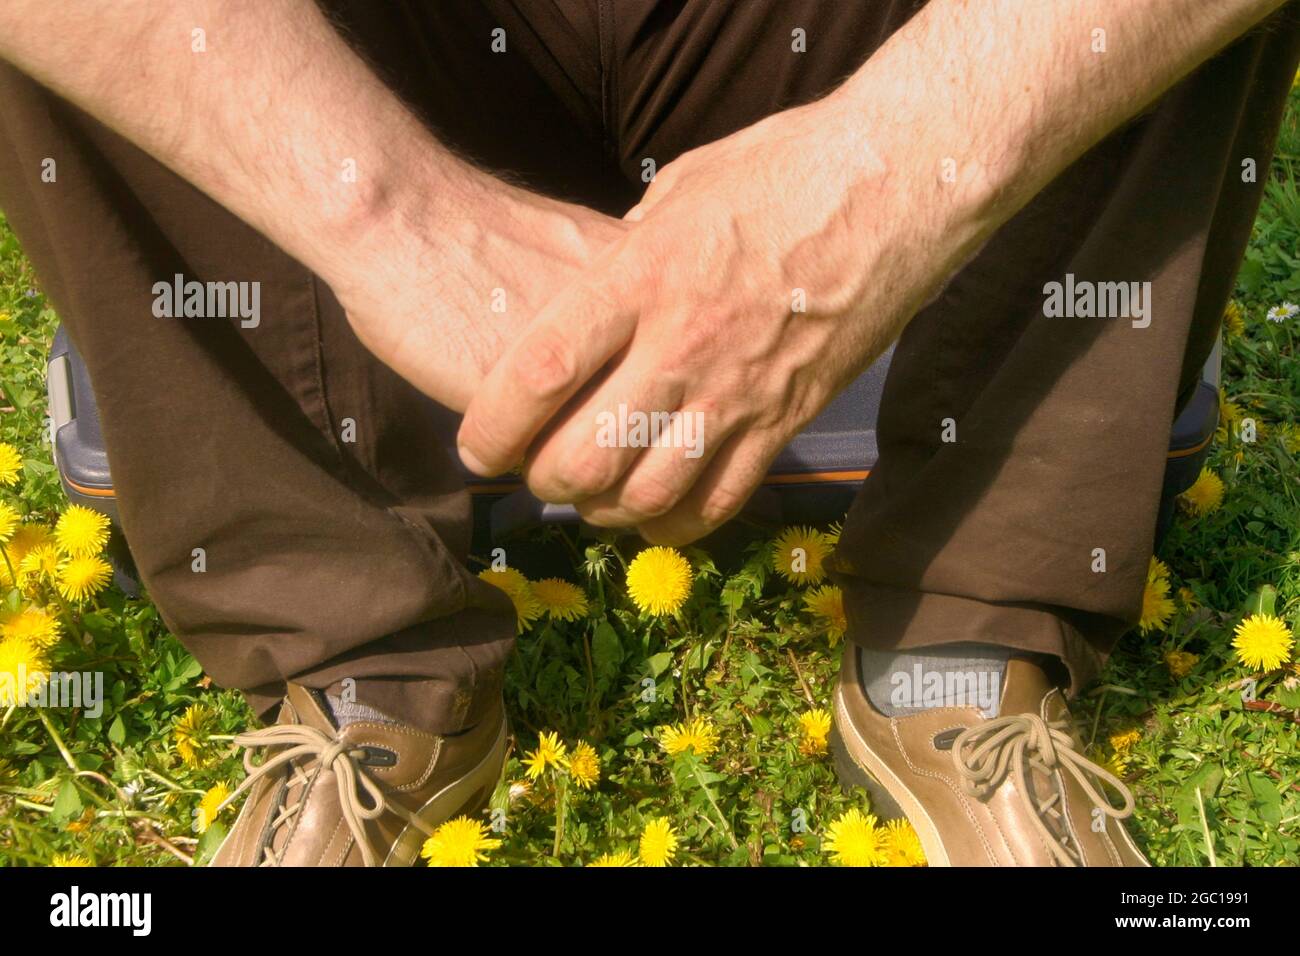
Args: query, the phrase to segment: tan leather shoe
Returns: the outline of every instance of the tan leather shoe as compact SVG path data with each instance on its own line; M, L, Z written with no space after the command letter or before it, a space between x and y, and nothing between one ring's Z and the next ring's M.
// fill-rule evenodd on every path
M276 725L236 737L236 743L246 748L245 763L250 775L230 797L230 801L247 792L247 801L212 863L216 866L400 866L413 864L426 837L441 823L461 813L475 813L486 804L500 776L505 756L506 724L503 708L462 735L438 736L399 724L369 721L351 723L339 729L313 692L291 683ZM252 761L256 752L264 751L260 764Z
M857 648L850 643L845 651L835 698L833 746L841 782L870 790L873 810L882 817L906 816L915 827L930 866L1149 866L1120 821L1133 812L1133 798L1126 786L1111 773L1083 757L1061 694L1034 663L1016 659L1008 661L998 718L985 718L977 707L939 707L906 717L887 718L874 708L862 688ZM1107 799L1107 787L1122 798L1123 806L1116 809Z

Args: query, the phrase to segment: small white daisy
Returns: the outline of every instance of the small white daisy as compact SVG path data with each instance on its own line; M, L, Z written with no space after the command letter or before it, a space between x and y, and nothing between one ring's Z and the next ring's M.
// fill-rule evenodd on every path
M1266 314L1266 318L1270 321L1278 323L1285 321L1295 316L1300 313L1300 306L1290 302L1284 302L1280 305L1270 308Z

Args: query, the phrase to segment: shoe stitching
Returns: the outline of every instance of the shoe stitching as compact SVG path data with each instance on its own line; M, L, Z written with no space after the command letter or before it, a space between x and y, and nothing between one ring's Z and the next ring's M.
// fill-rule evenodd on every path
M925 770L912 762L898 732L898 723L896 718L890 718L890 729L896 745L907 765L915 774L937 780L951 790L959 805L967 816L982 844L988 857L994 864L998 865L996 857L983 829L973 813L964 794L954 784L949 778L934 771Z
M320 866L324 865L324 860L326 852L333 846L337 839L340 827L345 825L344 819L340 816L338 821L328 840L323 842L318 852L315 865ZM333 864L337 867L338 863Z
M442 736L414 730L401 730L402 735L434 742L429 760L421 774L411 782L399 785L386 782L394 791L409 791L418 789L425 784L434 771L440 755L443 740ZM358 739L357 746L371 746L383 749L391 749L391 741L386 742L381 739ZM364 729L387 730L391 732L392 728L386 728L382 725L372 723L351 724L350 727L360 727ZM397 767L389 768L376 768L373 775L383 780L385 770L396 771Z

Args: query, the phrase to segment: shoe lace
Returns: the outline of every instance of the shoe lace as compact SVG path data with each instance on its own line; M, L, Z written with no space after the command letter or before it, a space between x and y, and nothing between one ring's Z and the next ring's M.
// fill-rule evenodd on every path
M244 763L248 776L218 807L218 813L264 779L278 772L292 773L285 786L303 785L292 805L282 807L270 823L260 866L279 866L283 852L277 853L272 848L274 834L298 816L305 804L304 796L312 776L307 769L315 766L314 774L333 769L335 775L341 812L367 866L376 866L380 854L365 828L365 821L377 819L387 812L392 812L429 835L430 828L399 803L389 799L382 785L358 766L358 760L367 756L367 751L310 726L299 724L283 724L237 735L234 744L245 748ZM253 763L254 751L268 751L263 763ZM269 748L284 748L274 753Z
M954 740L952 749L955 766L968 792L981 799L996 789L1009 773L1015 778L1017 793L1035 827L1059 866L1081 866L1083 857L1069 835L1060 807L1064 800L1063 781L1055 776L1055 771L1071 774L1097 810L1116 821L1130 816L1135 808L1133 794L1117 776L1077 752L1066 721L1048 722L1034 713L993 718L963 731ZM1029 769L1037 769L1054 782L1054 793L1040 801L1030 783ZM1103 791L1107 785L1121 795L1124 806L1116 808ZM1046 823L1050 818L1064 835L1055 838Z

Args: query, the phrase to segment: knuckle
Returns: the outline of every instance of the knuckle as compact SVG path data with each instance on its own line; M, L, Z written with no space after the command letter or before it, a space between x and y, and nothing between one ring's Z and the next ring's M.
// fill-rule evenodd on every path
M552 470L547 478L540 482L541 486L537 493L539 498L554 503L573 503L593 497L608 489L615 479L609 466L597 459L587 458L569 458L567 464Z
M501 439L497 430L486 428L482 413L466 415L461 424L457 438L458 444L471 453L480 463L489 468L503 470L510 467L511 451Z
M583 521L594 526L616 528L628 526L629 522L621 510L612 506L603 499L598 502L594 499L577 503L575 507Z
M615 454L575 458L576 463L572 473L571 480L574 491L583 498L590 498L607 490L616 482L619 472L616 466L617 462Z
M630 483L621 497L620 503L625 510L641 517L655 517L665 514L671 510L677 502L679 496L671 487L656 479L642 478Z
M571 346L558 335L548 334L534 339L516 371L520 385L531 398L543 400L556 400L566 398L578 384L577 359Z
M749 497L748 493L738 492L734 489L719 487L711 492L700 506L699 512L701 520L711 527L719 526L732 518L741 511Z

